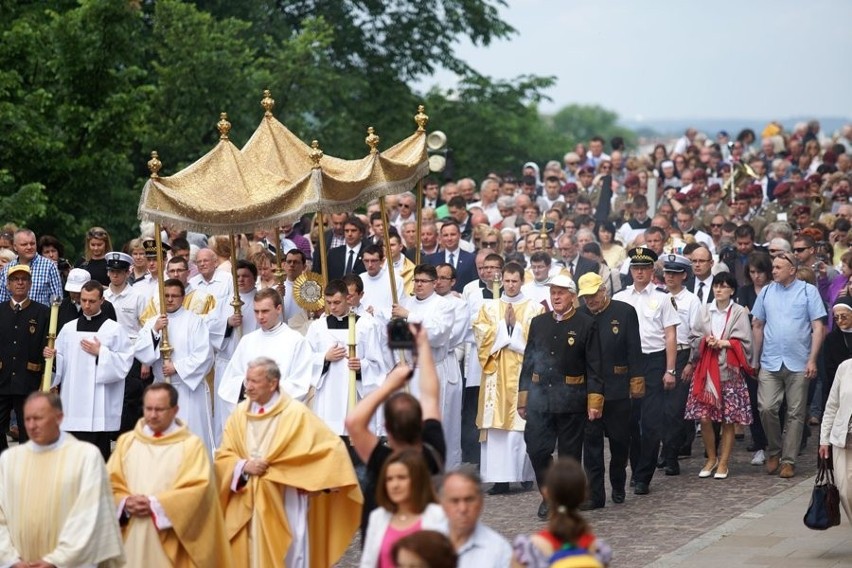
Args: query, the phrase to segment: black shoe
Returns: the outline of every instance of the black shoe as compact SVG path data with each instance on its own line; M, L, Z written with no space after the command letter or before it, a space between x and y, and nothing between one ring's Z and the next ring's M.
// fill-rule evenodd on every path
M588 500L582 503L579 508L582 511L587 511L602 508L605 506L605 503L598 503Z
M680 449L678 453L678 457L681 458L688 458L692 456L692 450L691 446L685 446Z
M634 494L639 495L646 495L650 492L648 484L643 482L636 482L634 490Z
M499 482L494 484L487 492L487 494L492 496L497 495L501 495L510 493L510 484L507 482Z
M666 476L676 476L680 475L680 470L679 463L675 460L670 460L665 466L664 472Z
M624 490L619 492L613 492L611 497L613 502L614 503L619 504L623 504L625 500L625 494Z
M537 517L543 521L548 519L549 515L549 507L547 503L543 500L540 505L537 512Z
M521 482L521 488L525 491L529 491L533 489L534 483L533 481L523 481L525 482Z

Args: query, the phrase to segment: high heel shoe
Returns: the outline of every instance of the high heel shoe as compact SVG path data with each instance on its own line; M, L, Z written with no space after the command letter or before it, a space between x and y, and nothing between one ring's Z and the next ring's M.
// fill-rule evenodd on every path
M717 472L715 473L714 478L715 479L723 480L728 478L729 472L729 468L725 467L724 471L721 470L721 468L717 468Z
M701 470L698 474L699 478L707 478L711 476L718 466L719 461L717 458L715 462L708 470L705 463L705 468Z

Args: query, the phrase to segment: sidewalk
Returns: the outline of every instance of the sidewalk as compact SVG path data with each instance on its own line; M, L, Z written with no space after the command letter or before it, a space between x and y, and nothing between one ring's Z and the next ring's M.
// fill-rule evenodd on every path
M799 568L845 567L852 568L852 526L842 512L842 524L826 531L814 531L805 527L802 518L808 506L814 481L811 477L698 537L689 543L648 565L654 568L664 568L676 566L688 566L692 568L730 568L738 566L770 566L774 568L794 567Z

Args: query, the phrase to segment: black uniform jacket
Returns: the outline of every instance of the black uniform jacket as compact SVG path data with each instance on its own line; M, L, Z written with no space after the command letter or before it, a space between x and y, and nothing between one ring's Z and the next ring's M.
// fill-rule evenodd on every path
M610 300L608 305L601 311L592 315L585 305L580 311L595 319L601 352L601 375L604 386L604 396L606 400L621 400L631 397L631 385L635 396L641 395L644 390L644 360L642 354L637 311L629 304L616 300Z
M518 406L526 406L528 410L552 413L585 412L595 398L594 408L603 404L603 384L600 377L600 348L595 322L589 315L575 311L567 319L557 322L552 312L539 315L532 319L520 377Z

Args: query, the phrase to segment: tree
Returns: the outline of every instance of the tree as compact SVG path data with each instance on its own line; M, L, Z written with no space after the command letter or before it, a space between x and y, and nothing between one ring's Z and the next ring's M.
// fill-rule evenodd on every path
M597 105L586 105L572 104L562 108L549 119L555 131L559 133L569 141L571 146L579 142L587 143L592 136L600 136L607 141L616 136L622 136L628 146L636 146L636 135L630 130L618 125L618 114Z
M87 228L96 224L108 227L117 246L138 234L136 207L148 172L145 166L150 150L158 150L167 176L197 159L216 143L219 112L227 112L232 123L231 140L241 146L262 119L261 92L268 87L277 101L275 115L305 141L317 138L326 153L348 158L366 155L365 130L372 125L387 144L413 133L412 117L423 98L408 85L442 66L465 77L455 92L433 91L426 96L427 112L434 117L431 127L447 129L463 171L478 175L491 168L517 168L519 160L544 159L564 150L564 140L538 117L537 104L552 79L532 77L498 83L475 73L455 52L455 41L462 36L483 47L515 32L497 13L504 0L444 0L433 4L410 0L243 0L32 0L0 3L0 155L0 221L11 220L62 238L74 259Z
M544 162L563 153L567 141L541 120L537 106L542 99L541 91L553 84L554 79L525 76L512 81L494 81L483 76L470 75L461 82L457 90L442 91L436 88L426 95L427 108L436 118L429 126L447 133L457 177L482 176L490 171L519 175L522 164L528 161Z

